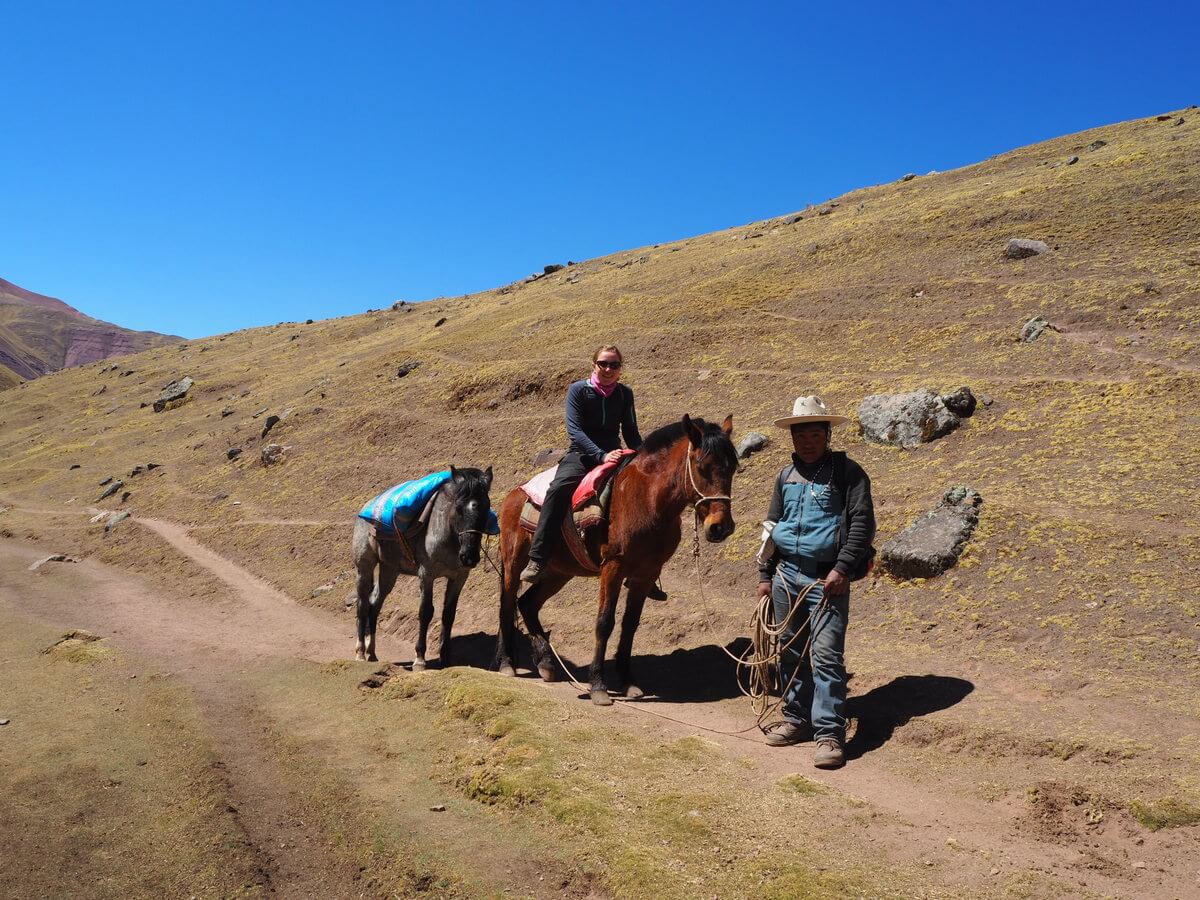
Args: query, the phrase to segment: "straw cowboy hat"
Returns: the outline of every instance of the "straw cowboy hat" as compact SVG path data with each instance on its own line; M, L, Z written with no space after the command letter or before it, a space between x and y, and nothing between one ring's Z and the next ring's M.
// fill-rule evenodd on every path
M778 419L774 423L777 427L786 428L799 424L818 422L828 422L831 426L844 424L850 421L849 417L830 414L824 402L818 397L814 395L796 397L794 402L791 416Z

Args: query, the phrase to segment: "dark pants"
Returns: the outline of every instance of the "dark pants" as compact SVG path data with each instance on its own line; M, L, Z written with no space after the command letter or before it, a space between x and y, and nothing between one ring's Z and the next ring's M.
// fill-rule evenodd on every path
M572 496L577 486L591 467L584 464L579 454L573 452L565 455L559 463L556 475L547 491L545 501L541 509L538 525L532 541L529 555L531 559L545 565L557 548L560 539L562 522L570 512Z

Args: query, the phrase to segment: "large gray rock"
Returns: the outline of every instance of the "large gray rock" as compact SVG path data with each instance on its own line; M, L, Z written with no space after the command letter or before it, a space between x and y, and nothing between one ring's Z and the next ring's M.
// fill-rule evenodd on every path
M165 386L159 396L153 403L153 412L160 412L169 407L181 403L186 397L194 383L192 377L186 377L172 382Z
M737 445L736 452L739 459L745 459L755 453L759 452L769 445L770 441L768 436L756 431L749 431L741 440Z
M1050 247L1042 241L1019 238L1013 238L1008 241L1005 251L1006 258L1017 260L1040 255L1050 251Z
M960 486L947 491L934 509L924 514L895 538L883 545L880 551L881 566L889 573L903 579L936 577L954 565L978 523L981 496L973 490Z
M860 430L864 438L874 442L910 448L946 435L961 424L962 419L948 408L941 396L925 388L908 393L871 395L865 398L858 409Z

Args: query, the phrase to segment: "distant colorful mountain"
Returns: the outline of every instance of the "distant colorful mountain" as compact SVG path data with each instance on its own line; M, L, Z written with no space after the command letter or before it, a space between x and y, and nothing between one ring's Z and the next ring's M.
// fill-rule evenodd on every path
M87 364L101 359L129 354L179 341L180 337L152 332L130 330L111 323L89 317L61 300L31 292L0 277L0 389L61 369Z

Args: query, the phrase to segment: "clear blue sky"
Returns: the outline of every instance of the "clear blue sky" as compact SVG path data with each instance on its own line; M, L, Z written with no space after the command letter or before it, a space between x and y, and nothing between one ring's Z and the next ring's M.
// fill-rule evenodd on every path
M901 4L531 3L220 2L74 3L0 1L0 276L125 326L197 336L288 319L323 318L409 300L494 288L540 267L742 224L912 171L945 170L1048 137L1200 103L1200 16L1194 3Z

